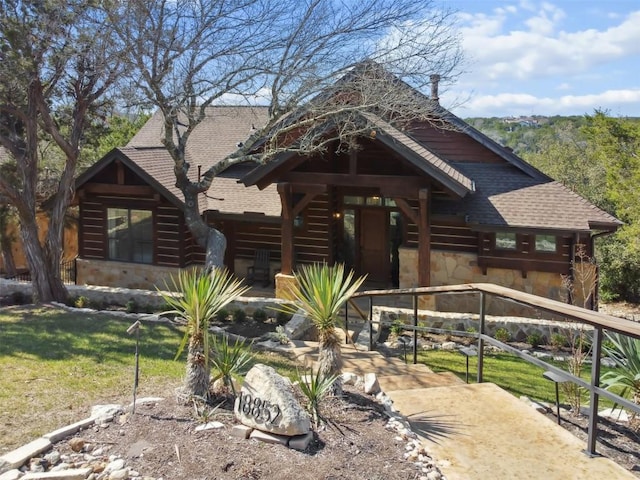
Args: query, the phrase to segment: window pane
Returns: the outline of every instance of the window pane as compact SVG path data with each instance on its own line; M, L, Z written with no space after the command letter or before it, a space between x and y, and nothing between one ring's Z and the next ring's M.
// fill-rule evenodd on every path
M147 263L153 263L153 219L151 211L143 210L133 210L117 208L109 208L107 212L108 222L108 259L132 262Z
M108 209L108 235L109 259L129 261L129 246L130 242L128 224L128 209Z
M556 252L556 237L553 235L535 235L535 250L541 252Z
M495 238L495 245L496 249L513 250L517 249L516 238L516 234L511 232L497 232Z
M381 206L382 204L382 198L378 196L374 196L372 197L367 197L366 200L366 205L373 206Z
M344 203L348 205L363 205L364 201L363 197L357 196L344 196Z

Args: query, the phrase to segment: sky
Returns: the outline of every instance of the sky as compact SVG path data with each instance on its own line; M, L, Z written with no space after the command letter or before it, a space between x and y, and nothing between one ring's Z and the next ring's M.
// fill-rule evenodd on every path
M462 118L481 116L579 115L592 114L596 108L607 111L613 116L640 116L640 0L441 0L444 5L457 11L457 21L465 56L464 72L455 84L441 91L441 103Z

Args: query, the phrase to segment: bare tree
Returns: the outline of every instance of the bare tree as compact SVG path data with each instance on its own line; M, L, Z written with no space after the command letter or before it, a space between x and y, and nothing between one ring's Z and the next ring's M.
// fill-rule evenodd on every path
M207 191L216 175L233 164L251 159L264 162L283 150L308 154L332 148L347 149L354 147L354 138L371 130L371 120L366 111L396 125L422 119L438 122L438 107L410 89L409 85L419 91L428 85L434 72L445 82L455 80L461 64L461 52L451 11L437 9L431 1L397 0L371 0L367 2L336 0L202 0L195 2L182 0L122 2L113 26L129 56L132 90L143 92L145 102L160 110L165 118L162 142L175 162L176 185L184 193L186 222L200 245L208 249L208 265L222 266L225 244L224 235L205 223L198 209L198 195ZM227 158L212 166L196 181L190 179L186 153L190 135L205 118L207 107L230 98L269 104L269 119L265 125L258 125L250 140Z
M100 107L100 101L118 77L119 63L112 50L113 42L109 40L104 12L88 2L54 0L45 2L14 0L1 0L0 5L0 140L0 146L5 148L15 163L13 174L0 176L0 195L8 199L17 211L24 250L32 277L35 301L65 300L67 293L60 277L64 219L74 192L74 179L84 133L90 118ZM52 143L65 161L48 204L48 228L42 244L36 218L42 158L39 146L43 141Z

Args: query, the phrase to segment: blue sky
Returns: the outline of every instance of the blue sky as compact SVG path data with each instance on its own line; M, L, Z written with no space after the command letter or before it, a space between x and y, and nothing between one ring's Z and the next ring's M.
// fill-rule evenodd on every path
M465 72L456 82L441 93L441 103L459 116L578 115L591 114L597 108L607 110L614 116L640 116L640 0L558 0L554 1L522 0L441 0L444 5L458 11L458 25L466 57Z

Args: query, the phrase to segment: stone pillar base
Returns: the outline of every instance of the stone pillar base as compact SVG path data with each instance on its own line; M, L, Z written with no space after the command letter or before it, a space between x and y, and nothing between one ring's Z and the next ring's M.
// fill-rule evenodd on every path
M294 275L289 275L281 273L277 273L275 276L275 294L276 298L284 299L288 296L287 293L290 289L296 282Z

